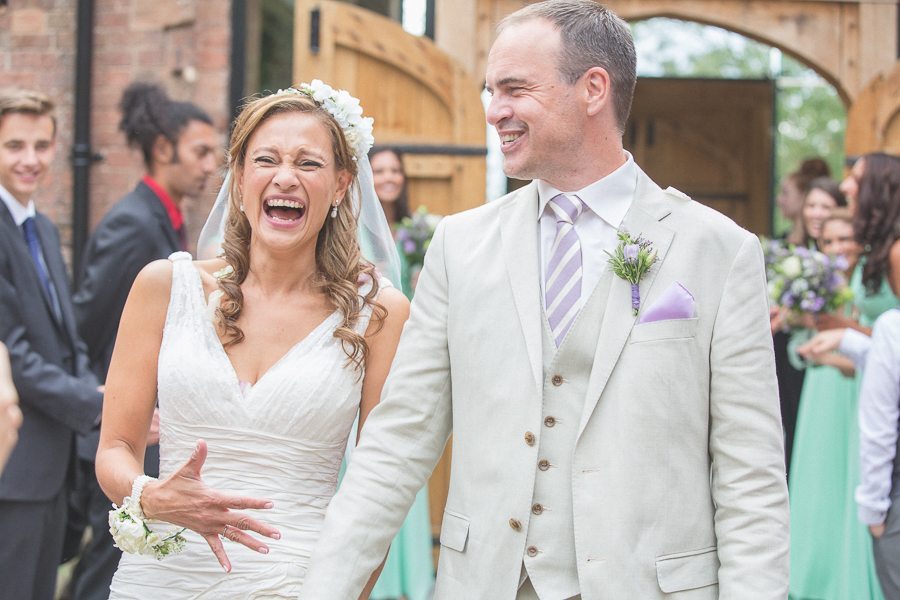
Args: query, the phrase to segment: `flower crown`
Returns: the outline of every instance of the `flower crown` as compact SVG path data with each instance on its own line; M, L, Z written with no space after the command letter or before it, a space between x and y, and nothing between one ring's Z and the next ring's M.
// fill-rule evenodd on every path
M293 94L302 94L311 98L321 107L331 114L343 130L346 140L353 152L353 159L357 161L365 157L374 143L374 138L372 134L374 118L364 116L359 100L345 90L337 90L315 78L311 83L302 83L298 86L276 91L276 95Z

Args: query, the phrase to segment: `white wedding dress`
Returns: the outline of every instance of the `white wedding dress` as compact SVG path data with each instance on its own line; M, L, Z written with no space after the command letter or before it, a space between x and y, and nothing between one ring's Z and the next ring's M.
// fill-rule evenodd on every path
M178 469L192 453L198 438L208 443L208 457L201 473L206 485L223 492L273 500L274 509L247 512L275 526L282 534L281 540L265 540L271 551L266 556L227 540L223 541L232 565L232 572L226 575L204 539L192 531L184 531L187 542L184 552L158 561L152 556L124 554L111 586L111 598L152 600L282 598L297 597L329 503L334 493L347 440L358 410L362 384L333 333L342 320L337 310L293 347L250 388L240 383L218 337L207 306L201 279L188 254L180 251L169 258L174 262L172 290L158 362L158 393L160 416L161 479ZM365 306L356 329L363 334L371 315L371 307Z

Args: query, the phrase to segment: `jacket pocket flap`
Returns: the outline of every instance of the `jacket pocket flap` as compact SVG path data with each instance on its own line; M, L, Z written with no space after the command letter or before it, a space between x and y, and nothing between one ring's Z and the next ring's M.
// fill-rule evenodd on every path
M661 591L669 593L708 586L718 583L718 574L719 562L716 546L700 550L657 557L656 564L658 581Z
M464 551L468 535L469 525L469 521L458 515L444 511L440 537L440 542L442 546L461 552Z

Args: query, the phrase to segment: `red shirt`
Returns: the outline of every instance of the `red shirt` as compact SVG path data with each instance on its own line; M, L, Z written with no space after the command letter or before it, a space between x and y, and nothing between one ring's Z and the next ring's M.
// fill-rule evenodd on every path
M142 180L158 197L166 210L173 228L176 232L180 232L183 228L184 222L183 216L178 206L161 185L157 182L148 174L143 176Z

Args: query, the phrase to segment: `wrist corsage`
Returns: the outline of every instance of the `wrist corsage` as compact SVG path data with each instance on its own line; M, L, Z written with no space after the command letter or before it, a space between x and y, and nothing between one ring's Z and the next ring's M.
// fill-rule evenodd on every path
M142 474L134 480L131 495L124 498L121 508L112 503L113 510L109 511L109 527L116 547L125 552L137 554L154 555L159 561L166 556L179 553L184 549L186 540L182 534L185 528L172 528L161 531L154 531L155 524L149 523L142 510L140 502L144 484L156 479Z

